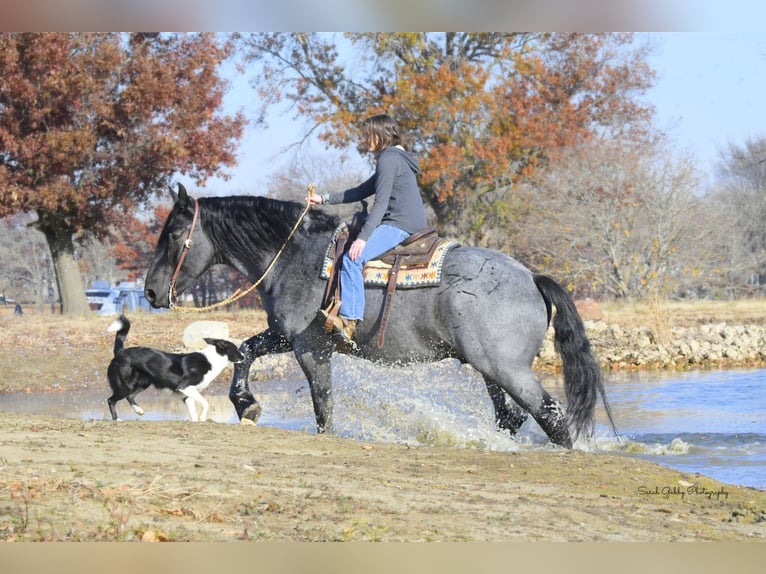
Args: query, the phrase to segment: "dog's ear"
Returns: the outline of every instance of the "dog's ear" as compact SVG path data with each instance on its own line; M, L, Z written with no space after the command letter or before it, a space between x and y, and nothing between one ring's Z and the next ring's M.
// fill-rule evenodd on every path
M237 363L243 361L245 357L239 350L235 344L230 341L224 339L204 338L205 342L215 347L217 352L221 355L226 355L229 361L233 363Z
M228 347L228 357L230 362L234 363L238 363L244 361L245 357L237 347L231 342Z

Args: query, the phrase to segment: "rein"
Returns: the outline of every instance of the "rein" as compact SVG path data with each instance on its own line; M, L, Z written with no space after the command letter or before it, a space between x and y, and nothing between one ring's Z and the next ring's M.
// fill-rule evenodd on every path
M168 298L170 310L185 313L197 313L225 306L247 295L257 288L271 271L279 258L301 224L311 208L311 203L307 203L281 247L263 273L260 278L244 291L239 289L226 299L211 305L200 307L178 307L175 303L177 297L175 283L179 272L186 256L192 244L192 234L198 218L198 200L195 200L195 210L189 234L184 244L184 248L169 285ZM308 185L308 195L314 195L315 183Z
M191 226L187 238L184 243L181 255L175 269L168 288L168 300L170 309L176 309L175 301L177 300L176 285L177 278L186 256L192 245L192 236L198 219L199 211L199 203L197 199L195 199L194 208L194 212Z

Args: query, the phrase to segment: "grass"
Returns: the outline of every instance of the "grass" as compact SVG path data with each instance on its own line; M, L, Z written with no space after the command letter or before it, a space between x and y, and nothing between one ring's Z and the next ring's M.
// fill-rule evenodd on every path
M740 299L728 301L687 300L679 301L660 300L639 303L627 302L608 302L601 305L605 321L625 328L646 327L688 327L708 323L753 324L766 325L766 299Z
M12 316L12 308L1 308L0 313L0 346L11 347L43 348L47 345L54 347L96 348L101 347L111 349L115 337L105 330L115 317L94 315L78 316L69 316L29 310L21 317ZM265 315L262 311L245 310L234 312L179 313L172 312L153 314L140 312L129 315L132 325L128 344L153 346L169 350L182 348L182 334L187 325L198 320L222 321L228 323L231 338L244 339L266 328Z
M72 387L104 386L106 379L106 369L112 357L114 335L106 330L114 318L95 314L87 316L64 316L28 309L22 317L13 316L11 308L0 308L0 362L4 367L0 380L0 392L19 392L55 390ZM264 312L247 311L185 314L171 312L159 314L136 313L130 315L132 326L127 343L128 347L142 345L177 352L183 350L182 336L186 326L197 320L222 321L228 323L230 336L234 339L244 339L265 329L266 324Z

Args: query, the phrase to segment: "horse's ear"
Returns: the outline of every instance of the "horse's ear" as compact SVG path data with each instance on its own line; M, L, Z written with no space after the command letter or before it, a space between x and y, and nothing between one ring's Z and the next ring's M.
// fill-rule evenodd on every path
M180 183L178 183L178 193L176 194L171 187L170 192L172 198L174 202L180 203L182 207L186 207L188 203L189 199L187 192L184 186Z

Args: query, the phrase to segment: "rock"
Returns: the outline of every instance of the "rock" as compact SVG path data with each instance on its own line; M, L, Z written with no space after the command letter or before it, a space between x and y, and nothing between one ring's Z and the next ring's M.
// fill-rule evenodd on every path
M598 302L590 298L575 301L575 305L583 321L599 321L603 319L603 313Z
M190 352L204 348L206 344L203 339L207 337L232 340L229 337L229 329L227 323L218 321L203 320L194 322L188 325L184 331L183 336L183 344Z
M627 368L671 368L684 365L707 365L726 364L751 365L763 362L766 357L766 327L755 325L727 325L723 323L699 325L695 327L670 329L666 344L660 344L647 327L629 329L603 323L589 323L586 329L594 351L604 367L615 369Z

